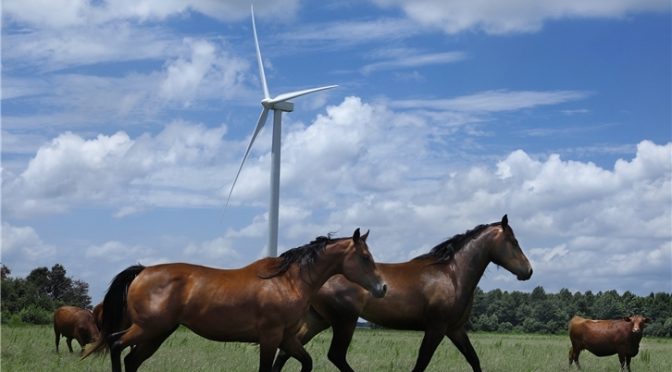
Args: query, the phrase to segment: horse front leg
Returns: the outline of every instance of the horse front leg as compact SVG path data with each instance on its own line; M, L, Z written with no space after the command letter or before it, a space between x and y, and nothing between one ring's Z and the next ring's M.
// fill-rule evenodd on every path
M308 372L312 371L313 366L313 362L311 357L305 349L302 344L299 340L297 336L285 338L280 346L287 354L296 359L300 362L302 367L300 372Z
M304 318L304 323L301 327L297 335L302 345L306 344L315 336L329 327L329 322L324 319L320 314L316 312L311 305L309 312ZM291 356L285 351L281 349L276 356L273 366L273 372L280 372Z
M472 345L464 328L462 328L456 331L447 333L447 337L449 338L462 354L465 358L472 368L473 372L481 372L480 361L476 352Z
M435 329L429 329L425 331L425 332L420 348L416 363L412 371L415 372L420 372L425 370L429 363L436 349L442 340L444 335L444 331Z
M274 360L279 346L283 339L283 330L280 326L275 328L263 330L259 340L260 357L259 358L259 372L268 372L272 371Z

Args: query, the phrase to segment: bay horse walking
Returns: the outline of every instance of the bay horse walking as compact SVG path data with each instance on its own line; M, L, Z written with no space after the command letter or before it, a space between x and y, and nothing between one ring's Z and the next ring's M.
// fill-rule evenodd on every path
M97 341L100 336L94 317L93 313L89 310L73 306L60 306L54 313L53 318L53 322L56 350L58 353L61 336L66 337L66 343L70 352L73 353L72 342L73 338L79 343L83 353L86 344Z
M341 274L365 288L375 297L383 297L386 289L366 243L368 232L362 236L357 228L351 238L334 239L322 236L311 243L290 250L275 258L264 258L240 269L226 270L181 263L174 263L145 267L138 265L129 267L114 278L104 298L102 316L102 341L84 355L106 348L110 351L113 372L121 372L121 351L131 345L131 350L124 359L125 371L134 371L159 348L163 341L182 324L201 336L214 341L234 341L258 343L260 347L259 371L270 371L276 351L280 348L301 362L302 371L311 371L313 362L296 335L302 318L309 309L309 300L332 275Z
M385 298L375 299L343 276L337 275L328 280L311 302L311 307L302 327L300 337L304 344L329 326L333 328L333 336L328 354L330 361L342 371L353 371L346 359L346 354L359 316L386 328L423 331L424 335L413 371L424 371L444 336L449 338L464 356L474 371L481 371L480 362L464 328L471 311L476 287L488 264L492 262L507 269L521 280L529 280L533 271L529 261L523 253L505 214L500 222L478 226L464 234L457 235L433 248L430 252L403 263L377 263L378 269L389 288ZM280 371L288 358L287 354L280 351L273 369Z

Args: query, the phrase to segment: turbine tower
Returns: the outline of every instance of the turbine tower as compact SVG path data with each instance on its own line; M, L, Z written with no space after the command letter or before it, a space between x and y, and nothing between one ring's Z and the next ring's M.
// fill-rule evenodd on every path
M277 256L278 226L279 203L280 170L281 148L281 128L282 112L293 112L294 104L289 100L297 97L316 92L337 87L337 85L332 85L280 94L271 98L269 91L265 75L256 29L253 6L251 5L252 24L260 79L262 85L264 97L261 102L263 108L259 117L257 124L235 177L228 196L226 205L227 207L237 180L240 174L246 159L257 136L265 124L269 110L273 110L273 125L271 171L270 180L271 189L269 213L269 238L266 256Z

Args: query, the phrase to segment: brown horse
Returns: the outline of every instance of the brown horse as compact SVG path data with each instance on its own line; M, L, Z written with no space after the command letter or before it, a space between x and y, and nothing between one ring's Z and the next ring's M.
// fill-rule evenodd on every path
M66 337L66 341L69 351L73 353L72 343L72 339L75 338L84 352L84 345L98 340L100 336L99 331L96 325L92 311L73 306L62 306L55 311L53 318L55 337L56 350L58 353L61 336Z
M351 238L334 239L321 237L306 245L287 251L277 258L261 259L241 269L225 270L180 263L167 264L145 267L138 265L130 267L115 277L103 301L103 340L97 347L87 351L86 356L98 349L103 349L105 341L110 352L113 372L121 371L121 351L128 346L133 346L124 361L126 371L136 371L140 364L154 353L165 339L181 324L203 337L217 341L235 341L260 343L260 371L270 371L276 351L280 348L301 362L303 372L312 370L312 359L303 347L297 336L301 320L310 307L309 300L332 275L341 274L367 289L375 298L384 296L386 289L366 244L368 233L361 236L358 228Z
M474 371L481 371L478 357L468 338L464 326L469 317L477 284L490 262L502 266L522 280L530 279L533 269L521 249L505 214L500 222L479 226L463 234L457 235L433 248L430 252L405 263L389 264L377 263L378 268L388 286L388 294L379 300L373 298L342 276L335 276L328 281L311 301L311 308L304 322L299 336L304 344L317 334L331 325L334 334L327 357L342 371L353 371L346 360L346 354L359 316L387 328L425 331L413 371L423 371L429 363L435 350L444 336L448 337L466 358ZM274 366L274 370L280 370L289 356L281 351Z

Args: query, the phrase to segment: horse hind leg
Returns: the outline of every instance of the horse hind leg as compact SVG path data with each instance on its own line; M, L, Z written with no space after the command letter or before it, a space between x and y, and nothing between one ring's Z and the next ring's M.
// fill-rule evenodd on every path
M143 362L152 356L158 349L161 345L177 328L177 327L161 335L136 345L124 359L125 372L135 372Z
M110 355L113 372L122 372L121 363L121 354L124 348L131 346L140 345L146 342L150 342L150 343L158 337L156 332L148 332L144 329L136 324L132 324L127 330L113 334L112 334L108 340L110 347ZM153 351L144 359L140 363L150 356L160 345L160 342ZM136 357L129 359L132 367ZM146 347L142 350L149 350L151 349ZM160 335L165 333L158 333ZM166 338L164 337L161 342ZM171 331L168 335L173 332Z
M357 316L350 319L341 319L334 322L332 327L333 329L333 334L328 355L329 360L342 372L350 372L354 371L348 363L347 360L347 351L352 339L356 326Z

